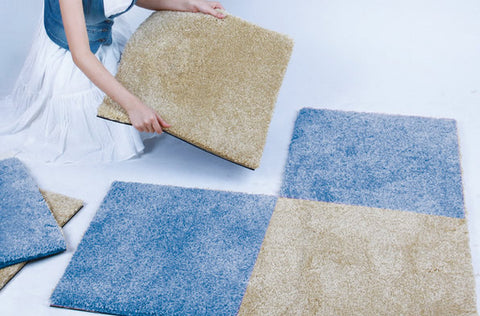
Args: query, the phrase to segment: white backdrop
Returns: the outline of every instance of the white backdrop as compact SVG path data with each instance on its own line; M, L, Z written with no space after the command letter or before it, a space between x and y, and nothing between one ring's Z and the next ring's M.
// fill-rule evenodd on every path
M384 1L326 0L247 0L239 1L227 0L222 2L229 12L264 27L290 35L295 41L294 53L281 90L269 132L261 167L255 171L247 170L197 149L169 136L163 136L147 142L147 153L139 159L107 165L49 165L33 162L26 163L40 187L82 199L88 204L64 229L69 248L66 253L30 264L0 292L0 315L86 315L79 312L48 307L48 299L89 224L112 180L132 181L270 194L278 194L293 125L298 109L308 107L452 118L457 120L462 161L465 199L477 287L479 294L480 249L480 2L472 0L401 0ZM6 95L11 88L25 57L41 12L42 1L17 0L0 3L0 95ZM134 25L138 24L149 12L137 9L129 13Z

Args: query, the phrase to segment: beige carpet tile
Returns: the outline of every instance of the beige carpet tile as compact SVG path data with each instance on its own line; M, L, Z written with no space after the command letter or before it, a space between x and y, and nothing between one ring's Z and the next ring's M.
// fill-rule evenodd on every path
M48 206L55 218L59 226L63 227L83 206L83 202L79 200L59 194L46 191L40 190ZM0 269L0 290L25 266L27 262L23 262Z
M42 190L40 190L58 224L62 227L82 208L84 204L83 201L60 194Z
M269 126L279 90L292 52L293 42L289 37L257 26L231 15L222 20L204 14L166 11L153 13L137 30L130 39L123 53L116 78L146 104L157 110L164 119L173 126L167 132L190 143L226 159L252 169L259 166ZM97 116L129 124L129 118L120 106L107 97L99 108Z
M282 198L278 200L275 210L240 309L240 315L476 315L474 281L466 221L462 219L408 212Z

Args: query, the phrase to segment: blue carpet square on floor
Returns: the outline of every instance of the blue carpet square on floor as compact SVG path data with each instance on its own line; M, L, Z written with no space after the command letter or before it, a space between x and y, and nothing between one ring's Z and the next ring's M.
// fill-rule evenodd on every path
M401 210L460 218L464 218L463 195L456 124L454 120L419 117L312 109L301 109L297 118L290 146L281 194L284 197Z
M52 306L124 315L178 314L183 315L203 314L218 315L233 315L237 313L276 202L276 197L270 196L134 183L114 182L98 211L51 298Z
M63 235L38 188L22 162L15 158L0 161L0 268L22 262L49 256L63 251L67 248Z

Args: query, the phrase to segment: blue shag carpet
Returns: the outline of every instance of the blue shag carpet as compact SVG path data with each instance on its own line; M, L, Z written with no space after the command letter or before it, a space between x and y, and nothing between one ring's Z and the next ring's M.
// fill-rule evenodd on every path
M124 315L176 314L181 315L208 314L213 315L233 315L237 313L275 205L276 197L269 196L133 183L115 182L104 200L51 298L52 306L65 307L83 310Z
M281 194L284 197L409 211L460 218L464 217L463 195L456 124L454 120L392 115L360 113L329 110L302 109L298 116L289 150L289 154Z
M0 268L23 262L48 256L67 250L63 235L45 201L34 181L23 164L16 157L0 161Z

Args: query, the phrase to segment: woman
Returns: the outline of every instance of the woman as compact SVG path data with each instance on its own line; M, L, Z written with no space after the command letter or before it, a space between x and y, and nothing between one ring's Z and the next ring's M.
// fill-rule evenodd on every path
M1 118L7 118L0 128L0 143L5 147L14 148L20 157L59 162L94 161L104 162L128 159L137 155L143 151L143 144L138 132L162 133L162 129L170 127L156 112L142 103L140 99L131 93L116 80L114 76L124 45L131 33L128 29L128 24L121 15L127 11L135 4L141 7L153 10L172 10L205 13L222 19L224 15L215 9L224 9L220 3L202 0L45 0L44 16L31 50L11 95L1 101L3 112ZM96 118L96 109L103 100L104 94L108 95L126 110L134 128Z

